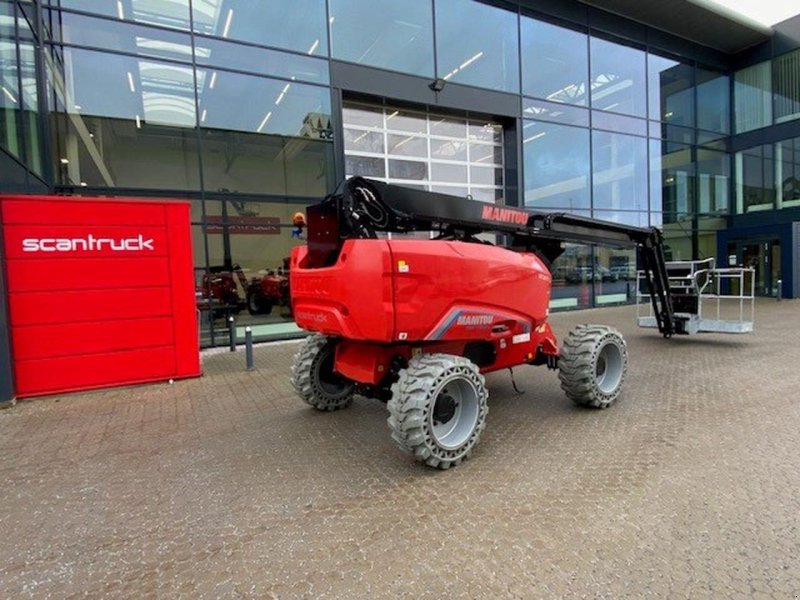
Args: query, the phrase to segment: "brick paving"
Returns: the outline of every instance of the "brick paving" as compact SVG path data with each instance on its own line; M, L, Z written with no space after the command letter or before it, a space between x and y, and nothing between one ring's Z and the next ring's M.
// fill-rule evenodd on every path
M618 326L628 341L631 370L619 403L605 412L574 408L560 390L556 375L542 367L515 370L522 396L514 392L507 373L489 375L490 411L487 430L472 460L452 471L439 472L419 466L392 445L381 402L359 398L347 411L319 414L295 398L287 381L295 343L257 347L255 372L244 372L244 352L205 354L202 379L25 401L0 414L0 597L227 598L584 598L800 598L800 301L759 302L755 335L661 339L655 331L636 329L631 307L556 314L552 320L560 337L581 321Z

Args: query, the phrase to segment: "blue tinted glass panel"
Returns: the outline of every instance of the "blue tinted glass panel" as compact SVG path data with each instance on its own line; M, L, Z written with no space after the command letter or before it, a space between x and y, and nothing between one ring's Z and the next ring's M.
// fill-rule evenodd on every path
M701 214L723 214L728 212L729 204L730 170L730 155L726 153L700 148L697 152L697 212Z
M521 18L522 48L522 89L525 94L552 101L588 106L588 35L525 17Z
M648 176L647 139L593 130L592 135L594 208L606 210L631 210L646 211L648 207Z
M199 66L214 66L252 72L253 73L295 79L302 81L325 84L329 83L328 61L324 59L295 55L266 49L244 46L236 43L197 36L195 39L197 62Z
M649 118L672 124L690 127L694 127L694 104L693 71L692 66L666 57L650 54L648 58L649 112Z
M128 0L122 1L102 0L52 0L48 3L67 9L73 9L113 17L119 20L132 21L140 23L170 27L186 30L190 30L189 7L189 0ZM202 4L218 4L214 0Z
M194 30L198 33L263 45L284 48L312 55L327 55L327 36L325 0L240 0L230 3L219 0L193 1Z
M631 47L592 37L591 42L591 95L593 108L642 117L647 115L645 52Z
M367 2L360 0L330 0L331 18L330 26L333 56L338 59L432 78L434 71L433 44L433 16L431 0L407 0L401 3L394 0L374 0Z
M592 113L592 128L603 129L636 135L646 136L648 131L647 122L644 120L612 113L594 110Z
M267 133L321 139L331 139L330 108L330 96L328 88L227 72L198 69L198 87L200 122L203 127L267 134Z
M163 30L114 20L102 19L64 12L59 13L54 11L51 18L60 27L53 27L54 40L69 44L89 46L130 53L135 55L186 61L191 63L192 57L191 39L188 34Z
M692 184L694 170L689 146L666 142L650 141L650 160L651 176L650 180L651 202L651 212L656 213L664 212L664 221L669 223L686 217L691 211L693 193Z
M523 117L533 119L544 120L566 124L570 124L587 127L589 126L589 111L583 108L557 103L523 98Z
M772 124L772 74L770 62L764 62L736 72L734 76L734 102L735 132L739 133L767 126Z
M561 208L573 211L590 208L589 171L589 131L585 129L540 122L525 121L523 128L523 149L525 190L524 195L524 203L526 207L549 208Z
M17 48L15 40L14 5L6 2L0 2L0 83L2 87L0 91L0 145L13 155L19 157L21 149L21 133L18 126L18 115L21 105L19 78L19 66L17 56Z
M618 223L622 223L639 227L647 227L649 223L648 213L637 211L616 211L594 210L592 216L595 218ZM608 280L614 279L612 275Z
M517 15L510 11L468 0L436 0L437 64L438 76L448 81L510 92L519 92L518 40Z
M701 68L696 68L697 87L697 128L722 133L728 133L730 128L730 80L728 76L718 72Z

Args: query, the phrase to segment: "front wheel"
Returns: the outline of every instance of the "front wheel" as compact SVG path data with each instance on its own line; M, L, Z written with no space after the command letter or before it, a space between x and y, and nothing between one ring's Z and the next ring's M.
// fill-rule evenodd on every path
M615 402L620 394L627 372L627 353L625 341L620 333L615 328L599 325L581 325L571 332L562 344L559 361L559 377L562 388L570 399L578 405L605 409Z
M335 346L336 340L319 334L309 336L302 344L293 359L291 383L304 402L321 411L333 411L349 406L353 399L355 387L353 382L343 377L334 371Z
M412 455L418 461L433 467L444 469L457 465L470 456L486 425L488 394L483 377L475 364L463 357L444 354L420 354L410 360L407 368L400 371L398 380L392 387L392 396L388 403L389 417L388 422L393 438L404 451Z

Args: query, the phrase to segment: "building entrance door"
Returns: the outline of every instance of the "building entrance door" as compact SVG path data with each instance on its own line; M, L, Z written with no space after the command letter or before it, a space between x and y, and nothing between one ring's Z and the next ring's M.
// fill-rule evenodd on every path
M776 239L757 241L743 241L738 243L737 255L739 256L744 267L751 267L755 269L755 294L763 296L776 296L781 269L780 258L780 241Z

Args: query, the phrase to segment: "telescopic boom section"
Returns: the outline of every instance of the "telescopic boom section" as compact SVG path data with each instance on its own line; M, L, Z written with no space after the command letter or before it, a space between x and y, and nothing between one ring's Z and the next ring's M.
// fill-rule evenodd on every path
M486 243L476 237L480 233L493 232L505 234L507 248L534 252L549 265L563 253L563 242L591 244L613 247L637 247L660 333L667 337L681 332L681 320L676 319L671 301L662 234L657 228L642 228L563 213L540 213L388 184L359 177L353 177L341 183L336 191L319 204L308 208L308 254L310 266L319 267L334 264L344 239L357 238L376 238L379 232L407 233L417 231L438 231L438 238Z

